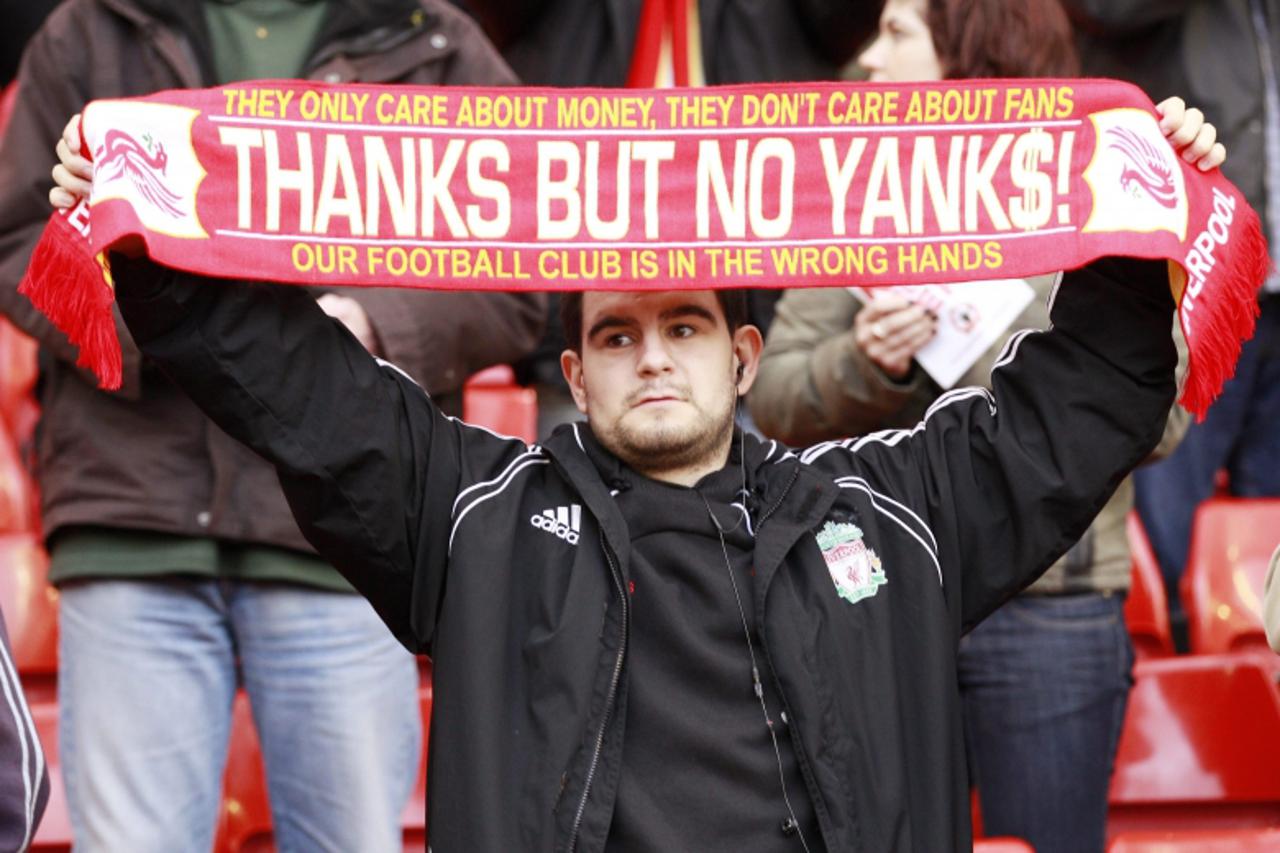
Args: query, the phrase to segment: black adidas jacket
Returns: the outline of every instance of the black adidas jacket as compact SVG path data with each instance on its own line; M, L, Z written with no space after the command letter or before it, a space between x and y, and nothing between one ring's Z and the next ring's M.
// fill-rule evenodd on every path
M313 545L363 593L406 647L433 655L435 700L431 736L428 823L436 853L601 850L607 837L626 721L629 536L606 483L583 452L576 429L563 427L545 446L530 446L445 418L415 384L390 365L377 363L301 289L230 283L194 287L193 276L117 262L118 299L136 340L223 428L274 461L301 527ZM1080 536L1119 481L1156 444L1174 393L1175 352L1164 263L1111 259L1066 275L1052 312L1053 331L1017 335L993 374L993 391L962 389L943 396L917 428L816 446L796 455L772 444L749 450L760 505L754 521L756 620L828 851L966 850L970 842L969 806L954 664L959 635L1032 580ZM885 574L874 595L841 597L816 534L858 527ZM577 538L550 534L533 517L581 505Z

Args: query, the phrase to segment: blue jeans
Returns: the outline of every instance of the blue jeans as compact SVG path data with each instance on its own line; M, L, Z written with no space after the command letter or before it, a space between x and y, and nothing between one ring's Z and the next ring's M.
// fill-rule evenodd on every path
M988 836L1014 836L1026 839L1040 853L1100 853L1104 848L1109 783L1132 680L1133 653L1123 618L1123 596L1086 595L1045 597L1025 595L1011 600L960 641L958 671L971 776L979 792L984 830Z
M1191 528L1196 507L1213 493L1216 471L1227 468L1232 494L1242 497L1280 497L1280 295L1264 299L1254 338L1244 344L1234 379L1228 382L1203 423L1192 424L1178 448L1166 460L1135 470L1136 504L1164 577L1172 614L1176 620L1183 613L1177 587L1187 562Z
M76 850L91 851L209 851L216 825L238 668L248 694L262 745L277 848L282 851L400 851L400 815L415 780L421 743L416 661L391 635L362 597L286 585L192 579L82 580L64 585L60 598L60 748Z

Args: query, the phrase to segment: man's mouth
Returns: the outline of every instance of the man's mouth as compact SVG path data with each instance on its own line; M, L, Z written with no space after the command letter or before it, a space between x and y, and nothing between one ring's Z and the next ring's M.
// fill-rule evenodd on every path
M637 397L632 404L632 407L640 407L653 404L658 404L676 402L681 402L684 397L673 391L655 391L651 392L647 392Z

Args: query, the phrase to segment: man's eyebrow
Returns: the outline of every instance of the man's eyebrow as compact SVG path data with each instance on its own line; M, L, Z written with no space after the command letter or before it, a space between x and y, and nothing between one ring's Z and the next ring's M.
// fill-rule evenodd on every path
M693 303L685 303L666 310L659 314L659 319L664 322L683 317L697 317L713 324L717 321L712 312L700 305ZM627 316L612 314L600 316L590 327L586 335L586 339L590 340L603 330L610 328L635 326L635 319Z
M597 333L607 328L616 327L624 327L630 325L634 325L634 320L618 315L609 314L601 317L591 326L586 335L587 339L594 338Z
M712 324L716 324L716 319L712 312L700 305L692 303L686 303L664 311L659 315L661 320L665 321L681 317L694 316L704 319Z

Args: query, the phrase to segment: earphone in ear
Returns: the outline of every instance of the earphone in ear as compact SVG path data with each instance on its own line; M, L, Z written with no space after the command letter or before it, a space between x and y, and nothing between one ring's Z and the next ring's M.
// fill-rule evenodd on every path
M740 383L742 381L745 368L745 365L740 361L737 362L736 377L736 382Z

